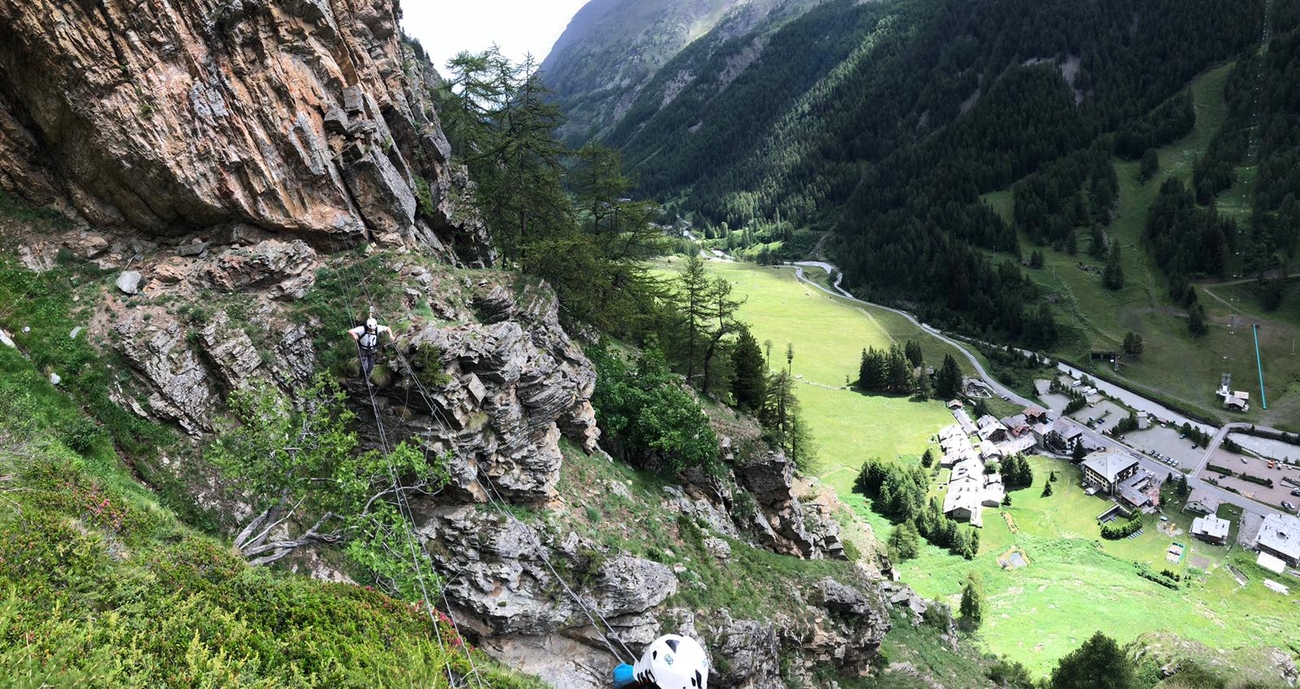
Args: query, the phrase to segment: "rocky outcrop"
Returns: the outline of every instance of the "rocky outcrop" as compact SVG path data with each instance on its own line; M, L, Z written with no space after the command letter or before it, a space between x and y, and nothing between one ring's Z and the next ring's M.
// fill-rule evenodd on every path
M139 229L153 236L176 236L234 223L296 235L323 247L328 236L408 243L422 241L470 263L485 264L493 260L481 226L460 200L470 182L448 164L450 151L429 96L437 75L401 38L398 9L392 0L201 0L75 3L34 0L0 3L0 187L41 204L62 201L98 227Z
M399 384L380 393L391 403L414 412L410 416L393 407L392 424L401 437L412 438L439 454L453 449L450 469L453 491L463 498L486 503L493 489L509 500L537 501L551 498L562 461L558 442L562 432L588 452L594 451L599 434L590 402L596 376L590 362L559 326L557 301L547 290L532 289L517 297L503 287L485 281L474 301L484 322L447 326L429 325L411 335L400 363L411 363L412 369Z
M476 634L542 636L571 629L581 636L589 624L588 611L609 619L614 628L631 630L628 636L637 637L635 630L642 627L651 640L658 623L648 612L676 591L676 578L667 566L626 554L614 554L574 535L554 549L544 543L545 539L531 524L473 505L431 505L417 508L417 532L436 567L450 580L444 590L452 607ZM552 567L552 560L563 562L567 575L562 577ZM563 589L580 581L584 582L571 596Z
M738 485L749 490L758 504L752 518L752 530L762 544L776 552L812 559L824 558L845 559L844 548L839 538L839 527L833 518L818 509L808 509L794 494L794 464L778 451L747 462L740 462L734 469Z

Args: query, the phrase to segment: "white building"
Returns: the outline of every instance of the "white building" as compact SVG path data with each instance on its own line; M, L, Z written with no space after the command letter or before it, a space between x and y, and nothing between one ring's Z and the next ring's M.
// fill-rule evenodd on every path
M1274 513L1267 516L1264 520L1256 539L1256 546L1258 550L1274 556L1293 566L1300 563L1300 519L1295 516Z

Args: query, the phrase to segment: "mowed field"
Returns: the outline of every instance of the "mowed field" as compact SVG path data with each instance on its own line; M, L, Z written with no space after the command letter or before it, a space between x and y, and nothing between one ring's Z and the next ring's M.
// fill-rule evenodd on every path
M1103 499L1083 494L1077 469L1063 461L1034 457L1035 487L1015 492L1010 507L985 510L980 554L971 562L924 545L921 557L898 565L904 581L927 597L945 600L955 607L968 570L976 569L984 576L989 608L978 640L989 650L1025 664L1037 674L1046 674L1056 662L1098 629L1124 643L1147 631L1168 630L1215 647L1232 648L1242 644L1300 645L1293 619L1293 598L1268 591L1250 553L1196 542L1187 535L1192 516L1172 509L1167 529L1183 531L1175 536L1161 531L1157 517L1149 517L1143 534L1131 540L1101 541L1095 519L1109 504ZM736 293L749 298L740 311L760 342L771 339L773 365L785 365L785 343L794 344L794 373L802 377L797 390L817 446L817 473L884 541L894 526L870 510L866 500L850 491L862 459L873 456L915 463L936 431L953 420L941 403L860 394L843 389L845 374L855 375L861 348L914 338L922 343L927 362L939 361L951 349L891 312L858 306L796 281L791 270L709 260L708 271L731 281ZM1135 561L1158 571L1166 568L1192 579L1190 587L1175 591L1138 576ZM1022 569L1002 570L997 559L1013 547L1019 548L1031 565ZM1167 562L1165 552L1174 540L1189 547L1180 563ZM1225 567L1231 563L1250 577L1246 588L1238 585ZM1052 497L1041 497L1043 486L1051 470L1059 473ZM934 494L941 497L945 471L936 477ZM1010 515L1016 534L999 513Z
M1143 238L1149 209L1165 179L1177 176L1190 186L1193 166L1221 125L1227 110L1222 91L1232 64L1210 70L1191 84L1196 113L1195 129L1184 138L1158 150L1161 170L1144 184L1138 181L1138 163L1114 159L1120 190L1115 217L1107 232L1121 247L1126 286L1115 292L1102 287L1100 271L1082 271L1080 263L1100 268L1105 262L1088 256L1087 232L1083 232L1077 257L1044 248L1045 268L1026 271L1032 279L1059 299L1054 307L1059 322L1067 327L1067 338L1051 353L1077 361L1086 360L1090 351L1116 351L1129 330L1144 338L1145 352L1140 361L1124 363L1115 375L1137 390L1164 395L1201 411L1202 415L1233 421L1246 420L1300 431L1300 355L1293 354L1293 344L1300 336L1300 320L1279 313L1262 313L1256 300L1243 289L1197 285L1210 325L1210 334L1199 339L1189 336L1185 311L1169 303L1166 278L1149 257ZM1213 394L1224 372L1232 373L1235 388L1252 391L1252 408L1247 415L1225 413ZM1238 171L1242 181L1221 195L1224 210L1245 221L1241 197L1254 169L1245 166ZM1260 343L1270 403L1268 411L1262 408L1250 324L1260 324ZM984 200L1010 223L1014 202L1009 189L986 195ZM1038 248L1022 237L1022 254Z
M734 293L748 299L740 309L740 318L748 323L760 343L771 340L772 367L785 367L787 343L794 346L793 372L797 378L796 390L817 448L814 473L836 488L841 495L848 495L863 460L869 457L916 459L924 450L929 437L953 421L945 407L937 401L916 402L904 397L867 396L846 388L856 378L863 348L888 348L892 342L920 341L927 365L941 365L944 354L956 352L901 317L888 311L855 305L797 281L793 269L711 260L706 263L711 275L723 277L733 284Z
M985 584L987 605L979 639L989 650L1025 664L1035 674L1046 675L1059 659L1098 630L1124 644L1149 631L1167 631L1219 648L1272 645L1284 648L1300 643L1300 634L1294 625L1295 597L1277 594L1263 587L1263 577L1282 578L1255 567L1253 553L1199 542L1187 534L1192 516L1173 509L1167 523L1154 516L1145 517L1143 533L1132 539L1104 541L1094 518L1113 503L1085 493L1079 485L1079 471L1063 460L1032 457L1035 486L1012 493L1012 506L985 510L980 554L968 562L927 544L919 558L899 564L902 580L927 597L942 600L957 608L968 570L979 571ZM1137 575L1136 561L1158 572L1167 569L1192 582L1177 592ZM1015 547L1029 563L1028 567L1004 570L997 560ZM865 512L878 536L887 536L893 526L878 516ZM1188 547L1179 563L1167 561L1166 552L1174 541ZM1042 487L1052 469L1059 475L1051 497L1042 497ZM1237 584L1226 565L1244 572L1250 581L1244 588ZM1299 589L1292 578L1281 582Z

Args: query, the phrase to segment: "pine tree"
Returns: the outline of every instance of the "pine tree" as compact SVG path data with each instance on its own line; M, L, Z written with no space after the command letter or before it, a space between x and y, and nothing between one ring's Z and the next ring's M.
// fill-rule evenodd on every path
M1190 334L1197 338L1208 334L1208 326L1206 320L1204 308L1200 303L1194 303L1189 310L1189 316L1188 327Z
M1051 674L1048 685L1049 689L1134 689L1137 685L1131 665L1124 652L1115 641L1098 631L1079 648L1062 658Z
M1108 259L1103 274L1103 285L1110 290L1119 290L1123 288L1125 283L1125 279L1122 268L1121 257L1121 249L1118 244L1114 244L1110 250Z
M742 325L739 329L739 334L732 356L733 378L731 388L734 401L739 408L750 413L755 413L761 408L765 397L767 376L766 366L760 346L748 328Z
M968 574L967 580L962 592L959 611L961 616L960 624L966 631L974 631L980 627L983 619L984 595L982 579L977 571L972 570Z
M701 360L709 335L708 331L712 314L710 303L712 284L705 271L705 265L697 253L687 257L677 281L676 296L677 305L683 327L678 334L681 339L679 346L680 359L684 366L688 383L693 385L697 383L696 376L701 364Z
M704 350L702 368L702 389L711 389L715 384L714 377L715 372L714 361L725 338L735 332L741 326L735 316L738 309L746 300L742 299L738 300L731 297L732 287L729 281L719 277L710 282L706 297L706 305L709 312L709 324L706 328L706 344Z
M957 397L961 392L962 377L960 368L956 361L951 354L946 354L943 363L936 375L935 384L935 396L940 399L952 399Z
M914 340L907 340L905 346L905 353L906 357L913 367L921 367L923 364L923 355L920 343Z
M932 448L927 448L921 458L921 466L927 469L931 468L934 464L934 454Z

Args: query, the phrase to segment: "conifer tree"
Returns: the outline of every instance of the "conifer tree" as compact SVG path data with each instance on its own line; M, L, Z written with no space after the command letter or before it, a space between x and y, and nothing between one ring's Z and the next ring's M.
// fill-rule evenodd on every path
M962 592L959 610L961 617L960 624L967 631L974 631L980 627L983 619L984 593L982 579L977 571L971 570L968 574L967 580Z
M1123 288L1125 283L1121 260L1121 249L1118 244L1114 244L1110 250L1108 259L1103 274L1103 285L1110 290L1119 290Z
M767 376L766 366L759 343L747 327L742 325L739 329L739 333L732 357L734 376L731 387L733 398L737 406L743 410L753 413L758 411L762 406L765 396Z
M961 369L951 354L946 354L943 363L936 375L935 386L935 395L940 399L954 399L960 394L962 378Z

